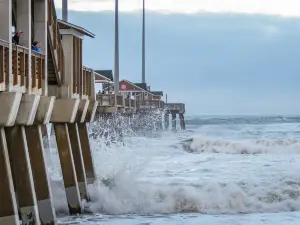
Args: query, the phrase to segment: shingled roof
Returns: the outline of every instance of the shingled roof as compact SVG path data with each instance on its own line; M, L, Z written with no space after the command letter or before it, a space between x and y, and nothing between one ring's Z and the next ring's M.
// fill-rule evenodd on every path
M113 74L112 70L95 70L95 72L100 74L106 77L112 81L113 81Z
M163 96L163 91L151 91L152 94L156 96Z

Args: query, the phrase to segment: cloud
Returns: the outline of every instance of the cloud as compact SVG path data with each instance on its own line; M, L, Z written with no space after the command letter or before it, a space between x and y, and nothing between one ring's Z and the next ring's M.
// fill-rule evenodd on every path
M185 13L190 14L204 11L207 12L228 12L235 13L258 14L277 15L289 17L300 17L300 0L146 0L146 4L147 10L169 13ZM69 6L71 10L80 11L92 11L94 12L106 10L114 10L114 0L69 0ZM142 0L119 0L120 10L129 12L141 9ZM57 6L61 7L61 0L55 0Z

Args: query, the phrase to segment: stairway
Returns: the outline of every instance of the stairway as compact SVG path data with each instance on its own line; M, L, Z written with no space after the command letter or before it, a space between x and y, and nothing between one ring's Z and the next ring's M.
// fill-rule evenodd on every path
M56 12L54 2L54 0L47 0L48 2L48 60L48 84L51 85L56 85L60 86L62 84L64 77L64 70L63 53L63 49L61 39L61 37L58 25Z

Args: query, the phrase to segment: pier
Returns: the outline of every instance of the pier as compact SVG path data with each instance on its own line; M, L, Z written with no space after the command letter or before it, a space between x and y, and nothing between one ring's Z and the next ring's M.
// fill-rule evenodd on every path
M83 65L83 50L84 38L96 38L93 33L81 27L64 20L58 20L54 0L0 0L0 139L0 171L1 175L0 190L0 225L18 225L21 219L23 224L56 224L56 218L47 170L46 157L49 143L44 142L47 135L47 124L52 124L54 130L63 178L65 193L70 215L83 213L83 200L89 201L88 185L93 184L96 179L93 161L92 151L89 141L89 123L95 120L104 120L115 112L130 118L134 114L156 113L158 121L155 127L162 129L162 116L172 114L173 125L178 113L180 118L181 128L185 130L184 119L185 108L184 104L165 104L162 91L151 91L146 83L135 83L125 80L115 82L112 71L108 71L93 69ZM23 31L19 38L19 43L13 43L13 28L16 32ZM40 53L31 49L34 40L40 42ZM103 92L97 92L95 84L103 84Z

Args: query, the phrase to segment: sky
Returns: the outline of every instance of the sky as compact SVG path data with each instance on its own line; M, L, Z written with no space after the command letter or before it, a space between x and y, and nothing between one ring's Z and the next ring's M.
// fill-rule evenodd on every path
M167 93L169 102L185 102L188 115L275 115L291 114L299 116L300 108L299 100L300 94L300 19L294 9L297 5L296 1L268 1L244 0L245 5L240 5L241 0L208 1L202 0L197 1L185 0L186 5L178 6L177 0L171 1L160 1L152 0L147 3L149 8L146 19L146 79L152 90L162 90ZM71 11L69 17L70 21L87 29L96 34L96 39L84 38L84 65L96 69L112 69L114 53L114 13L109 9L110 0L94 1L92 9L82 1L70 0ZM139 1L119 0L128 4L120 14L120 77L135 82L141 82L141 12L136 10L134 3L138 5ZM248 8L246 2L251 2ZM167 14L165 8L169 9ZM165 2L163 6L160 2Z

